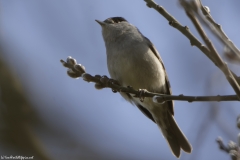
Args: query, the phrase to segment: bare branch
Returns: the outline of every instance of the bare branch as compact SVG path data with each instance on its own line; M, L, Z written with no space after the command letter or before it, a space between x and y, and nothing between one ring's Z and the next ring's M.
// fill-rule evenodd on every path
M216 102L223 101L239 101L238 97L236 95L232 95L220 96L221 95L213 96L187 96L180 94L182 95L175 96L177 95L164 95L158 96L158 95L154 97L153 96L154 102L162 103L160 102L167 101L175 100L182 101L195 102L199 101L197 102L206 101L204 102L211 101L218 101Z
M221 137L218 137L216 141L218 143L219 147L222 151L224 151L230 155L232 160L240 160L240 152L239 147L235 142L231 141L230 140L227 146L225 145L224 144Z
M226 146L225 146L221 137L218 137L216 140L217 144L218 142L219 148L220 149L228 153L229 153L229 148Z
M227 66L227 64L222 61L216 50L213 46L211 42L206 35L196 18L197 17L191 16L194 14L189 14L189 5L191 10L191 7L187 2L183 1L181 1L184 7L184 5L188 5L188 7L185 7L187 14L191 20L192 20L199 32L205 42L209 48L209 49L205 46L194 36L193 35L188 28L189 27L184 27L172 16L162 7L158 5L152 0L144 0L147 4L148 7L153 8L156 10L168 20L170 25L177 29L182 33L190 40L192 46L193 45L194 45L200 49L216 66L220 68L225 75L227 79L238 96L240 99L240 88L238 84L239 79Z
M232 160L240 160L240 132L238 135L238 143L231 141L229 141L228 145L224 145L224 144L221 137L218 137L216 140L218 144L220 149L224 151L230 155ZM240 114L237 118L237 126L240 130Z
M98 89L107 88L111 88L113 92L121 92L133 94L134 96L139 98L144 97L153 97L153 101L157 103L162 103L166 101L176 100L183 101L193 102L200 101L239 101L238 97L236 95L232 95L220 96L221 95L215 96L196 96L172 95L168 95L150 92L146 90L142 92L131 87L126 87L120 86L118 82L115 80L111 79L106 76L102 76L98 75L93 76L85 72L85 67L80 64L77 64L77 61L71 57L68 57L66 63L64 60L60 60L64 67L69 68L67 72L70 77L75 78L82 77L84 81L90 82L94 82L95 84L95 88Z
M232 52L240 58L240 51L228 37L223 30L220 24L216 23L214 19L213 18L210 13L210 9L207 7L202 5L202 4L201 0L195 0L198 1L203 15L204 15L206 19L203 18L199 13L198 10L195 10L195 11L199 16L204 23L208 28L212 30L212 31L220 41L230 49L231 49ZM206 20L209 22L208 24L206 21Z
M153 8L157 11L165 18L169 21L169 25L177 29L178 30L189 39L192 46L195 46L201 50L207 57L213 61L211 58L209 49L196 38L191 32L187 26L183 26L161 6L160 6L157 4L152 0L143 0L147 3L146 5L151 8Z
M188 2L184 0L180 0L181 2L181 4L185 10L187 15L193 23L200 35L210 50L212 59L214 59L214 61L217 67L223 72L227 79L230 84L239 98L240 100L240 88L238 84L228 67L226 63L223 62L223 61L217 52L217 51L211 41L206 34L204 30L198 20L194 14L194 7Z
M215 63L213 58L212 60L211 53L207 47L203 44L192 34L190 30L187 26L183 26L172 16L161 6L160 6L157 4L152 0L143 0L146 1L148 7L153 8L157 11L164 17L168 20L170 25L178 30L189 39L192 46L195 46L203 52L210 60L214 62L215 65Z

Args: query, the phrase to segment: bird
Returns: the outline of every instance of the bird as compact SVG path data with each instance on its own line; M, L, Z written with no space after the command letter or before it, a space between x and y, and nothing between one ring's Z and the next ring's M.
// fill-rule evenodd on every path
M110 17L103 21L96 20L100 25L102 29L102 36L105 43L107 59L107 65L109 73L112 79L116 80L121 86L126 87L130 86L135 89L145 89L148 91L163 94L171 95L172 93L168 77L162 60L157 50L150 40L141 33L138 28L131 24L123 17ZM174 118L174 112L173 101L167 101L161 104L153 102L152 98L146 96L144 100L128 93L124 93L120 92L121 96L126 100L139 108L142 113L151 120L159 127L171 150L174 155L179 158L182 150L188 153L191 153L192 147L188 140L177 124Z

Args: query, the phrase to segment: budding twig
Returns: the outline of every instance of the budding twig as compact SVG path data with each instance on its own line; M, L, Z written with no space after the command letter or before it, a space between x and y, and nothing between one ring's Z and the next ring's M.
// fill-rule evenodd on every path
M203 15L204 15L205 19L199 14L198 9L196 10L194 10L199 17L203 22L216 36L220 41L221 42L229 48L236 55L240 58L240 51L235 45L228 37L223 30L220 24L217 23L213 18L210 13L210 9L206 6L203 6L201 0L196 0L196 1L199 6L201 10ZM207 23L208 22L210 23Z
M77 61L71 57L68 57L66 63L64 60L60 60L64 67L68 68L67 72L69 76L73 78L77 78L82 77L84 81L90 82L94 82L95 84L95 88L98 89L107 88L111 88L113 92L122 92L131 94L135 97L141 98L144 97L153 97L153 101L157 103L162 103L166 101L176 100L181 101L195 102L200 101L239 101L238 97L236 95L232 95L220 96L221 95L215 96L185 96L181 94L182 95L168 95L150 92L146 90L145 91L140 93L139 90L137 90L131 87L124 87L120 85L119 84L116 80L111 79L106 76L102 76L98 75L93 76L85 72L85 67L80 64L77 64Z

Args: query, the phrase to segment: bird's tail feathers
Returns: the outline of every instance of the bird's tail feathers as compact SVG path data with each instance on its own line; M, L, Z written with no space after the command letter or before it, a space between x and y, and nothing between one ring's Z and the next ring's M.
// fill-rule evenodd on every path
M190 144L185 136L176 123L176 122L172 114L168 112L167 113L167 118L163 120L167 120L167 122L162 122L156 121L160 128L163 128L159 126L164 123L166 127L162 132L169 145L171 149L173 154L178 158L180 157L180 150L182 149L186 152L191 154L192 148Z

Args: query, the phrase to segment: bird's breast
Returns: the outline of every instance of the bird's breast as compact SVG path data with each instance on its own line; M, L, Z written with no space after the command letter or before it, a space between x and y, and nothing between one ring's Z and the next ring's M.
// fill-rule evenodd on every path
M108 69L111 77L119 82L123 86L131 86L135 89L146 89L153 92L157 92L161 93L164 88L165 84L165 72L162 65L159 60L150 49L146 46L137 45L134 47L119 47L125 49L111 50L107 50L107 57Z

